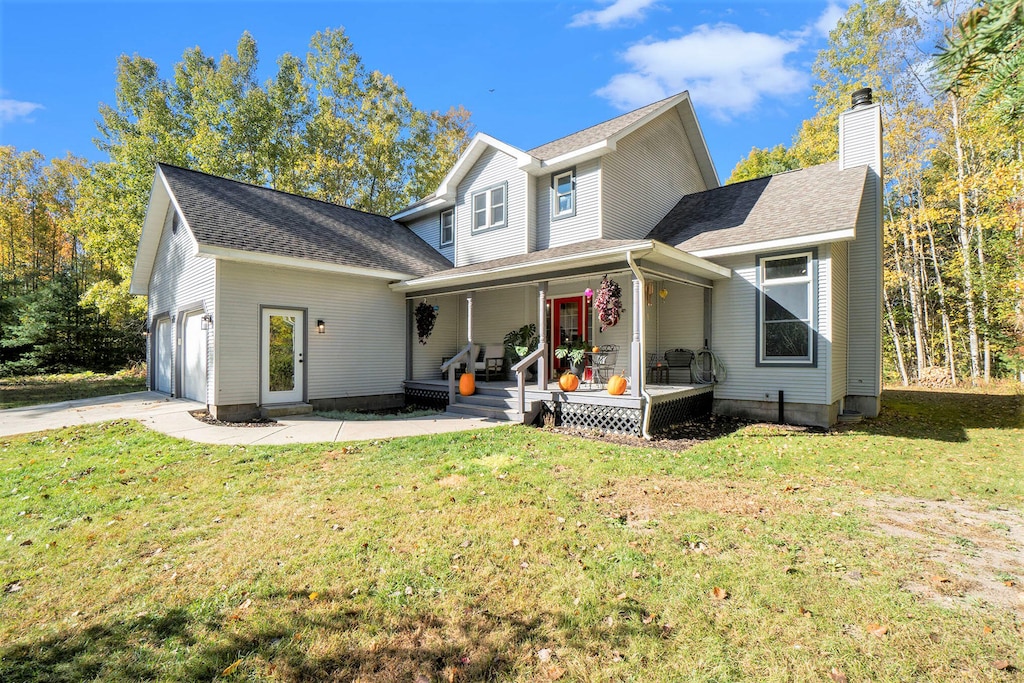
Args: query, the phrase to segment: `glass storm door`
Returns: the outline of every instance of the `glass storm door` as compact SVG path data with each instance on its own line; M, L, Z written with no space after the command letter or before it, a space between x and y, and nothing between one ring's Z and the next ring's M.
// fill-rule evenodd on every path
M265 308L262 313L261 338L261 403L266 404L302 402L304 398L304 366L303 357L305 324L303 312L298 310L276 309Z
M554 358L553 349L558 346L582 339L586 339L586 308L581 297L553 299L551 307L552 329L551 337L552 343L552 366L556 370L561 370L568 367L569 363L567 359Z

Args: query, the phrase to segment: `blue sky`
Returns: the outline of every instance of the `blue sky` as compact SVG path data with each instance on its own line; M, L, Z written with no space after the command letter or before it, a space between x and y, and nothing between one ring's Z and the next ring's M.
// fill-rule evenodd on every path
M343 26L367 67L392 74L419 108L445 110L460 103L472 112L475 128L525 150L681 90L689 89L721 180L752 147L789 143L800 122L813 114L810 67L849 0L736 0L728 3L669 0L604 0L489 2L467 0L442 2L296 2L215 0L175 2L63 2L0 0L0 144L39 150L50 158L70 152L91 159L104 158L92 142L100 102L113 102L116 58L133 52L155 60L167 77L185 49L197 45L212 56L232 51L246 29L257 39L264 78L275 72L275 58L286 52L304 56L311 36L320 29Z

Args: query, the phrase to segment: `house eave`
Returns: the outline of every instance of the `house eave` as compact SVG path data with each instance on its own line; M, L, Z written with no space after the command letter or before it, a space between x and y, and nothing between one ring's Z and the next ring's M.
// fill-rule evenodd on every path
M852 241L857 237L854 227L827 232L734 245L694 251L689 253L703 259L793 248L800 248L818 244L834 242Z
M287 256L253 252L209 245L199 245L196 256L223 260L334 273L392 281L404 281L414 276L410 273L345 265Z
M432 199L414 207L407 208L389 217L395 221L412 219L420 216L424 214L444 208L453 204L453 200L442 197L434 196Z

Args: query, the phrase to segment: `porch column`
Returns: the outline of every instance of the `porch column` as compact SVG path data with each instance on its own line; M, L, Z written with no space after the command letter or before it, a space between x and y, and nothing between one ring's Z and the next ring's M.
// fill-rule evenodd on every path
M641 394L641 381L643 377L642 362L641 329L642 316L644 315L642 285L641 280L634 274L632 280L633 297L632 320L632 337L630 359L630 377L631 395L638 398Z
M538 286L538 348L543 349L543 353L541 357L538 361L538 370L537 374L538 388L543 390L547 388L548 379L547 374L547 349L546 326L546 294L548 286L548 282L540 282Z
M407 320L406 350L405 379L409 381L413 380L413 362L414 340L413 332L415 323L414 320L414 310L413 299L406 298Z
M474 292L469 292L466 297L467 305L467 344L473 344L473 304ZM475 359L471 359L470 360L475 361Z

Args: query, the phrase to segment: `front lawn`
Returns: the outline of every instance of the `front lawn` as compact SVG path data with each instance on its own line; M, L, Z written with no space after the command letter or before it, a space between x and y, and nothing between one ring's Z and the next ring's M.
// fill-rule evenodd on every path
M0 440L0 681L72 681L87 680L461 681L1014 680L1024 662L1021 584L1024 579L1024 413L1020 394L890 391L881 418L827 435L756 425L682 452L621 446L518 427L348 445L273 447L212 446L174 440L127 421Z
M140 391L146 390L145 372L133 369L111 374L99 374L91 372L68 374L0 378L0 410L19 407Z

